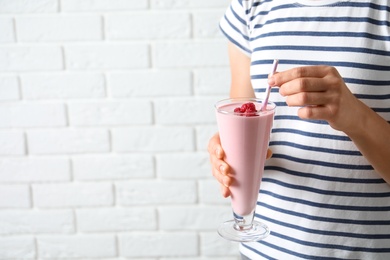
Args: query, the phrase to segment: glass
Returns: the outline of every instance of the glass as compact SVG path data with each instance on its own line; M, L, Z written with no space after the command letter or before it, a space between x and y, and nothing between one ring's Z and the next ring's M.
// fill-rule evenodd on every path
M229 188L231 192L231 201L233 213L233 220L226 221L219 226L218 233L224 238L232 241L245 242L258 241L268 236L270 232L269 228L264 224L254 220L255 210L263 172L276 105L272 102L268 102L266 107L263 111L259 111L263 103L263 99L251 98L239 98L237 99L226 99L219 101L215 104L216 114L221 143L223 149L225 153L225 160L231 168L231 173L233 178L233 182ZM243 113L236 110L246 103L253 103L255 106L255 111Z

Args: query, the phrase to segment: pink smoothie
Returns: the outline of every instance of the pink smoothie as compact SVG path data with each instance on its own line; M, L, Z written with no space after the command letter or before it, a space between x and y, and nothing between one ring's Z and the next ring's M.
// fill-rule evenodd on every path
M225 160L231 167L234 180L230 187L233 212L241 216L250 214L254 210L256 203L265 163L271 128L272 128L274 113L274 106L268 105L267 111L261 112L256 116L247 117L234 114L233 110L237 107L240 107L244 102L238 101L237 103L221 105L217 110L217 119L221 142L223 148L226 156ZM256 103L256 110L260 109L261 103Z

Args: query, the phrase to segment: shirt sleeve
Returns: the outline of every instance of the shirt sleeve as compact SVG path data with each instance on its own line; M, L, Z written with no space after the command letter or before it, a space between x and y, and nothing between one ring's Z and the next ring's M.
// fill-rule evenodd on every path
M249 28L248 24L247 4L252 1L244 0L233 0L227 10L225 14L220 21L220 28L222 32L227 38L247 55L250 56L252 52L250 45Z

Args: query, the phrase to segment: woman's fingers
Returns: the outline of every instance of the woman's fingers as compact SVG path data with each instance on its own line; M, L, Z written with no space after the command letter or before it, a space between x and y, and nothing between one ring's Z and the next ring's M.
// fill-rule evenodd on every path
M221 183L220 187L220 191L222 196L225 198L229 197L231 194L229 189L223 185Z
M270 159L271 158L273 153L272 154L272 150L268 148L267 152L266 159Z
M208 150L212 167L212 173L214 177L221 185L221 193L224 198L230 196L230 190L227 188L232 184L232 179L229 175L230 169L229 165L223 160L224 156L224 153L220 143L219 134L217 133L209 140Z

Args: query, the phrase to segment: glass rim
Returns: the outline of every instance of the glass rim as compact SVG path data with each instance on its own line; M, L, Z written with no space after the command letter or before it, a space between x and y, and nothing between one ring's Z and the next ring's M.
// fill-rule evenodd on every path
M234 104L235 102L239 103L248 102L258 103L263 104L264 100L263 98L227 98L217 101L214 105L214 107L218 113L225 114L236 114L235 112L231 111L226 111L222 109L220 109L222 105L227 104ZM257 110L256 114L261 114L261 113L274 111L277 105L273 102L268 100L266 110L264 111Z

